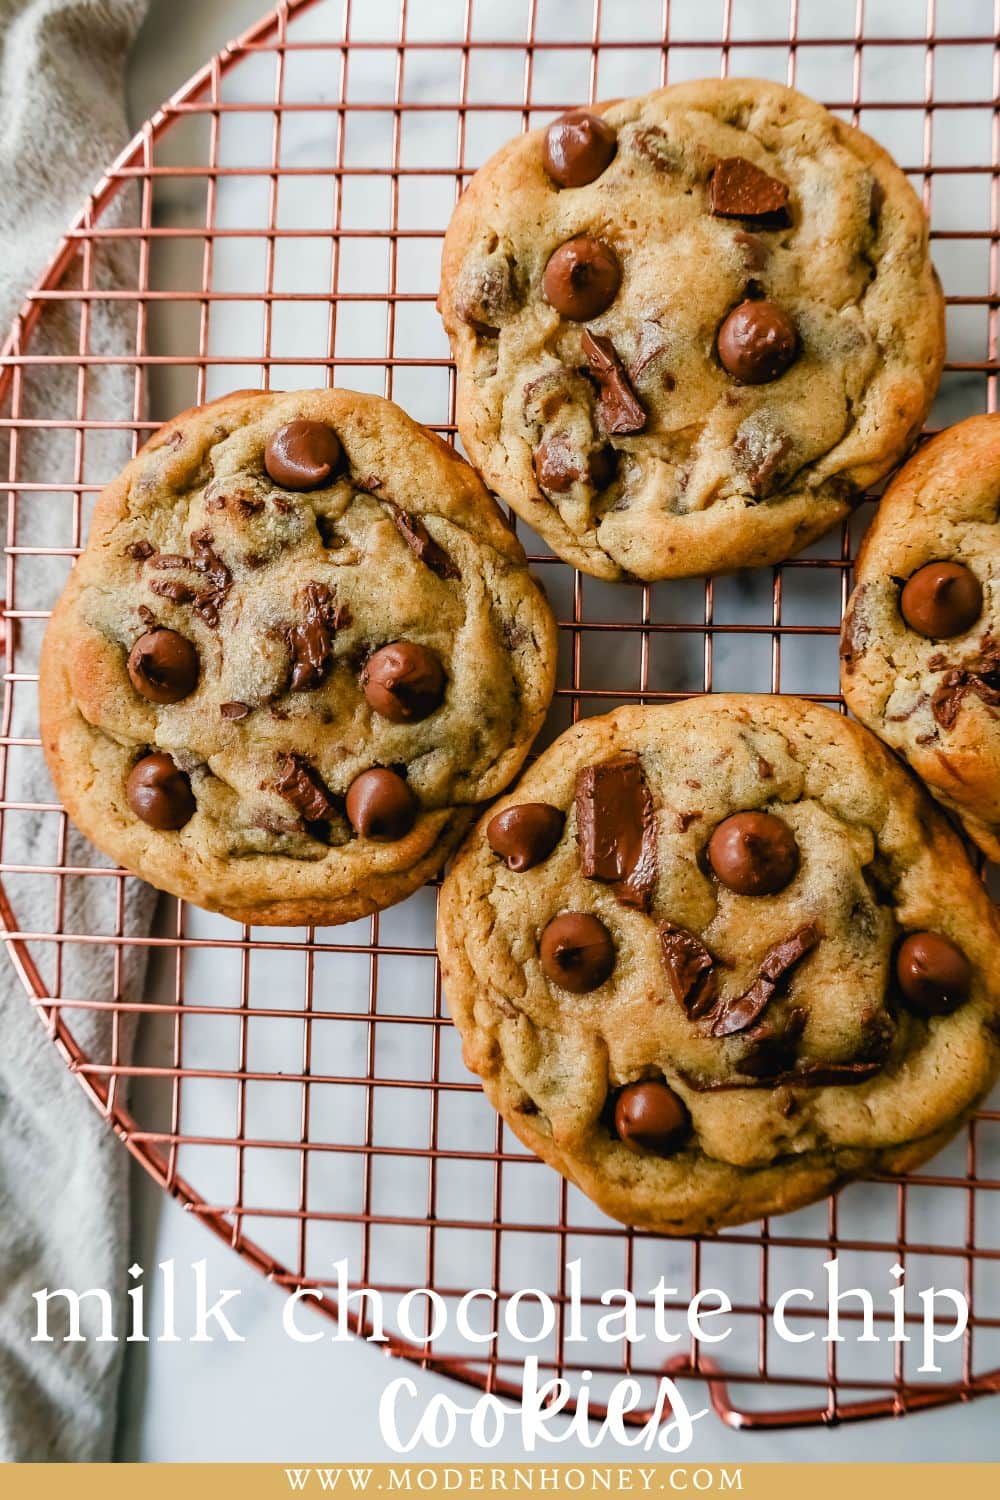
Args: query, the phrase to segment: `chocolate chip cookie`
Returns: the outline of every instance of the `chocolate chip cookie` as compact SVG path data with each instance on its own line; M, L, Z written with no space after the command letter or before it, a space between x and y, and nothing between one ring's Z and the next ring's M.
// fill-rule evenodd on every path
M632 707L579 723L553 744L471 834L441 892L438 939L447 997L469 1067L482 1076L487 1095L520 1139L619 1220L671 1235L701 1232L801 1206L857 1176L908 1170L934 1153L988 1091L1000 1067L1000 922L957 835L908 771L867 730L838 714L794 698L715 695L662 707Z
M918 433L939 381L944 349L943 298L929 255L926 215L904 175L880 146L803 95L774 83L734 78L675 85L640 98L576 110L509 143L476 174L456 209L445 240L440 306L459 371L459 429L470 456L490 486L568 562L599 577L653 580L772 563L796 552L841 520L861 492L889 471Z
M438 438L379 397L331 390L275 394L242 391L184 414L160 431L98 500L89 540L47 629L41 668L42 737L51 772L70 816L100 849L158 887L241 921L276 924L345 922L400 900L437 873L473 819L476 804L497 795L517 773L545 714L554 682L555 623L518 542L471 468Z
M1000 860L1000 414L975 416L939 434L905 465L887 490L856 559L856 586L845 615L841 649L841 687L852 712L904 757L942 803L958 815L970 837L994 860Z

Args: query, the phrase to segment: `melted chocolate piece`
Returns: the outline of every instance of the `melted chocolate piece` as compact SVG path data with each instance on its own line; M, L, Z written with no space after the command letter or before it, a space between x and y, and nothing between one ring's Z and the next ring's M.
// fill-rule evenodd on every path
M318 773L303 756L294 751L280 757L278 776L272 788L294 807L308 822L327 822L337 811L333 796Z
M249 716L250 706L240 701L234 700L220 704L220 713L223 718L230 721L240 721Z
M296 419L277 429L267 441L264 458L265 469L272 480L287 489L299 491L317 488L328 480L341 461L343 450L337 434L325 423L308 419Z
M641 431L646 424L647 414L632 390L621 362L610 339L584 329L582 336L582 346L589 370L600 388L598 412L605 431L611 434L624 434Z
M550 981L572 993L581 994L594 990L604 983L614 969L615 951L610 933L600 920L588 913L566 912L552 919L542 933L539 946L541 967Z
M130 544L125 550L128 556L137 562L141 562L154 555L155 549L151 543L147 540L140 540Z
M656 821L653 801L638 756L624 754L596 766L586 767L578 775L576 785L576 813L582 875L611 883L618 901L648 911L656 876Z
M949 669L931 697L931 711L938 724L946 730L952 728L961 709L964 697L971 691L989 708L1000 708L1000 645L991 637L985 636L981 644L981 654L969 666ZM938 656L929 663L932 669L938 669L942 663Z
M303 620L285 633L292 659L291 691L311 691L320 686L331 665L333 641L336 630L349 622L351 616L345 608L335 605L330 590L323 584L311 582L300 591L299 601L303 614Z
M458 569L446 552L433 540L422 521L417 517L404 511L392 501L386 501L397 530L417 557L442 580L457 579L460 575Z
M809 922L770 949L761 963L758 977L742 995L719 1000L711 1013L706 1017L709 1034L714 1037L730 1036L749 1028L759 1019L779 988L791 971L820 941L820 930L815 922Z
M616 131L601 116L583 109L568 112L552 123L545 134L542 153L545 169L551 179L561 188L575 188L591 183L604 172L618 149Z
M346 796L346 811L348 819L357 834L366 839L379 842L393 842L405 836L412 828L419 810L419 804L412 790L399 774L387 768L374 768L360 774L351 784Z
M159 704L171 704L181 701L193 692L198 682L200 663L196 648L187 638L169 629L157 628L142 635L131 648L127 663L128 675L137 692L149 701Z
M517 874L526 871L545 861L561 839L566 817L562 811L546 803L527 803L508 808L495 815L487 825L486 831L488 843L493 852L503 859L509 869Z
M154 593L179 605L190 603L209 628L216 629L219 623L219 613L231 588L232 580L230 571L214 550L214 538L206 528L191 535L192 555L159 554L150 561L149 568L163 571L188 570L200 575L206 580L208 587L199 588L178 579L149 578L149 587Z
M159 831L176 831L186 825L196 811L196 804L187 775L178 768L169 754L159 752L146 755L134 765L126 783L126 799L131 810L146 824Z
M900 612L910 628L931 639L945 639L963 634L973 626L982 613L983 595L981 584L975 574L963 564L952 561L936 561L927 564L912 574L905 583L900 596Z
M667 922L661 922L658 927L664 962L676 998L685 1008L690 1019L700 1018L710 1011L716 999L717 979L712 955L698 937L686 929Z
M621 282L621 269L614 251L604 242L588 235L580 235L559 246L549 259L543 275L542 287L545 298L558 313L572 321L585 322L597 317L609 307L616 297Z
M788 208L789 192L787 185L763 171L745 158L731 157L720 160L712 173L709 196L711 213L718 217L749 219L757 222L761 228L787 227L791 222Z
M799 351L798 333L790 317L776 304L768 300L748 300L742 302L729 313L719 329L717 344L719 360L728 373L743 384L758 385L772 382L780 377L793 363Z
M619 1094L614 1107L615 1129L621 1142L632 1150L646 1150L662 1156L673 1154L690 1129L690 1118L683 1100L664 1083L652 1080L627 1085Z

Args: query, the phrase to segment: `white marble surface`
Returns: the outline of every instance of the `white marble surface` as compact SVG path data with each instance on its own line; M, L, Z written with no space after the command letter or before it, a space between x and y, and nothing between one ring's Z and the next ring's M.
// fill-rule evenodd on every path
M241 1345L151 1344L130 1349L119 1445L120 1458L150 1460L370 1460L385 1455L378 1432L377 1401L387 1379L408 1372L425 1396L445 1386L461 1398L463 1389L386 1361L377 1349L357 1343L294 1345L280 1332L280 1294L136 1170L134 1183L135 1257L147 1267L172 1256L181 1266L204 1257L214 1285L240 1288ZM891 1422L753 1435L733 1434L711 1417L699 1423L690 1457L707 1461L988 1458L998 1455L995 1400ZM261 0L155 0L131 65L129 106L136 126L228 37L239 33L262 12ZM211 349L251 354L259 347L258 309L237 306L213 318ZM324 317L300 305L274 333L274 352L322 353L327 343ZM800 82L819 93L850 89L850 46L801 58ZM637 91L656 82L656 58L609 54L599 83L604 94ZM258 164L270 152L269 117L244 116L238 133L224 126L223 159ZM245 178L220 186L216 222L238 226L259 218L259 181ZM216 286L253 288L260 281L252 250L220 240L215 265ZM923 57L872 53L866 65L880 67L879 93L922 88ZM335 86L337 55L296 59L286 78L286 98ZM868 2L870 29L920 35L925 23L924 4ZM733 35L749 36L752 19L776 36L788 25L785 0L736 0ZM855 0L801 2L802 25L850 36ZM432 378L399 373L395 394L420 417L441 418L441 400ZM989 138L980 139L969 121L942 118L937 149L988 160ZM175 183L161 200L161 222L194 222L203 206L203 184ZM716 604L737 619L753 618L762 603L756 583L720 586ZM287 196L282 184L281 223L311 223L329 207L306 188ZM920 160L921 141L909 120L886 116L882 137L908 163ZM674 4L676 34L712 33L720 6ZM196 955L187 971L188 985L223 994L230 979L215 958ZM437 6L410 4L428 36L450 32L463 7L440 0ZM155 415L164 416L193 398L182 377L161 378L151 386ZM554 100L583 93L588 85L564 72L540 78L553 59L539 53L535 83ZM948 30L989 29L990 5L971 1L946 7ZM718 685L768 686L746 678L758 668L737 654L727 659L722 639L716 661ZM805 686L831 671L825 658L787 656L785 687ZM354 7L355 20L372 34L391 35L393 5L368 0ZM322 284L302 240L277 273L310 288ZM954 378L945 387L938 414L942 419L973 409L978 393ZM425 931L427 914L418 896L392 917L398 941ZM302 118L290 114L282 149L309 161L316 144ZM538 9L544 23L581 25L591 6L561 0ZM224 366L209 373L207 395L258 379L254 368ZM502 34L517 36L523 5L477 5ZM977 359L981 328L959 318L951 331L953 353ZM351 59L356 88L385 92L374 54ZM785 606L804 624L817 606L804 576L801 591L791 579ZM427 158L441 165L452 159L452 142L435 142L433 115L420 121ZM407 85L431 98L452 85L431 63ZM444 352L443 337L431 319L411 332L415 352ZM716 58L680 52L672 78L716 69ZM385 331L358 323L341 333L357 339L355 351L382 346ZM741 55L740 72L774 71L775 55L761 49ZM501 54L494 86L519 99L521 58L507 78ZM275 385L307 384L322 378L310 366L284 368ZM205 1096L203 1129L224 1129L221 1097ZM188 334L153 318L153 341L174 348ZM626 23L626 0L605 0L604 25L611 30ZM426 181L424 210L441 219L432 195L453 190L453 181ZM382 385L382 370L343 372L342 383ZM226 81L232 98L244 87L260 98L260 81L248 73ZM448 1450L455 1460L479 1459L482 1455L465 1439ZM512 1435L492 1456L515 1460L522 1452ZM226 927L195 914L193 931L216 934ZM415 285L433 284L433 266L414 265ZM358 223L372 223L373 199L354 208ZM268 983L298 982L276 961ZM552 1456L593 1457L573 1442ZM329 1333L329 1325L304 1313L302 1324ZM970 78L982 61L970 55L962 65ZM262 1180L272 1194L282 1190L280 1175ZM953 71L956 58L945 51L937 66ZM418 970L399 981L418 989ZM628 1456L608 1445L601 1457ZM184 1060L196 1064L198 1042ZM962 201L962 223L974 212ZM530 1191L544 1191L535 1173Z

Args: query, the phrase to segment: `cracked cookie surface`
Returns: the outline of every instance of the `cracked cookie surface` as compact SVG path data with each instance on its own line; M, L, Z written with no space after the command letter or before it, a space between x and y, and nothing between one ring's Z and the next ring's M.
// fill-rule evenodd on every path
M240 392L183 414L160 430L98 501L87 545L53 614L44 642L40 690L43 745L54 780L70 816L102 851L162 889L240 920L276 924L346 922L401 899L437 873L475 816L475 805L494 796L514 778L544 717L554 685L555 623L544 596L526 568L522 549L472 469L445 444L380 397L332 390L279 394Z
M632 707L579 723L548 748L470 835L442 888L438 937L446 995L468 1066L480 1075L489 1098L521 1140L621 1221L672 1235L699 1232L798 1207L859 1176L908 1170L935 1152L988 1091L1000 1065L1000 922L956 834L906 769L868 731L830 711L794 698L715 695L664 707Z
M883 149L803 95L773 83L739 79L678 84L640 98L590 107L510 142L477 172L456 208L445 242L439 304L459 369L458 422L465 447L489 486L527 520L563 559L596 576L658 579L771 563L798 551L845 516L859 493L886 473L916 437L938 384L944 351L943 298L929 257L927 219L907 179Z
M994 860L1000 860L1000 414L971 417L931 439L895 476L862 543L855 566L856 586L845 614L841 651L841 687L851 711L905 758L942 803L959 816L969 836Z

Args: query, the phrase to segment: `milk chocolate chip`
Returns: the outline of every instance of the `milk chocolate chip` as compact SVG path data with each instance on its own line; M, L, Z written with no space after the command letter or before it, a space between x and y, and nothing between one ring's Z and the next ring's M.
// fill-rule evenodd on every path
M177 767L170 755L160 752L147 754L134 765L126 783L126 798L131 809L141 820L159 831L169 831L181 829L195 813L196 805L188 777Z
M488 823L486 831L488 843L493 852L503 859L510 870L519 873L526 871L543 862L551 853L561 838L566 816L558 809L546 803L528 803L508 808L497 814Z
M581 109L568 112L551 124L546 132L543 147L543 163L548 174L560 188L572 188L589 184L603 173L615 155L617 144L616 132L602 117L589 111Z
M727 818L715 829L708 846L708 858L713 871L722 884L739 894L753 896L773 895L789 884L798 869L799 851L793 832L786 823L774 815L758 812L742 812Z
M432 651L416 642L401 640L382 647L368 659L361 677L364 694L370 706L384 718L394 723L413 723L426 719L440 704L444 695L445 675L439 659Z
M413 826L418 809L417 799L403 778L394 771L384 768L376 768L361 773L352 783L346 796L346 811L348 819L358 835L371 841L392 842L404 837Z
M714 169L710 185L710 211L714 216L755 220L763 228L787 226L790 222L788 207L789 191L787 185L772 177L745 158L733 157L721 160Z
M982 587L976 575L965 565L951 561L935 561L923 566L910 576L903 588L900 600L901 613L908 626L922 635L934 639L945 639L965 633L981 616L983 601Z
M336 434L326 423L307 419L296 419L276 430L267 441L264 460L266 472L274 482L289 490L308 490L324 485L342 460L342 446Z
M902 941L897 954L896 969L899 985L905 999L914 1010L923 1015L948 1014L968 999L972 980L972 967L964 954L949 938L937 933L924 931L910 934Z
M143 634L134 644L128 658L127 668L130 679L137 692L150 701L160 704L171 704L186 698L197 685L200 664L196 648L186 637L170 629L158 628Z
M560 246L549 259L543 277L543 289L546 299L557 312L571 320L584 322L598 316L611 305L619 289L621 278L620 266L613 250L605 243L589 235L580 235Z
M746 300L731 311L720 327L717 344L719 359L726 370L742 383L752 385L768 383L780 377L795 360L799 347L798 334L790 318L779 306L767 300Z
M587 913L567 912L552 919L543 931L540 942L540 957L543 971L553 983L573 993L586 993L599 987L610 975L614 966L615 952L610 933L599 919Z
M615 1103L614 1116L615 1128L623 1144L633 1150L645 1150L660 1155L670 1155L689 1131L690 1119L683 1101L663 1082L645 1081L629 1085L622 1090Z

